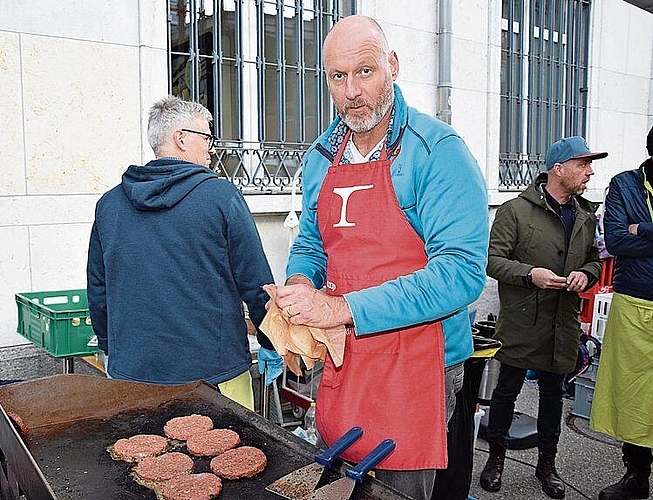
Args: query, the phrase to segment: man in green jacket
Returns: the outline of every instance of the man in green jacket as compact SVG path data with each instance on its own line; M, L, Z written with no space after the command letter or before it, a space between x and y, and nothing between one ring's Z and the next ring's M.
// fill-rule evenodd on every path
M550 147L545 155L546 173L541 173L530 187L517 197L505 203L498 209L491 231L487 274L498 280L500 308L495 335L503 344L496 357L501 363L499 378L491 400L487 435L491 453L480 477L481 486L488 491L498 491L501 487L501 480L510 427L516 399L522 387L527 369L539 370L538 446L539 450L536 476L541 482L543 491L552 498L564 498L565 488L554 466L562 415L562 382L565 374L573 369L576 362L580 329L580 300L578 293L591 287L599 278L601 266L595 238L595 212L597 205L581 197L593 172L591 164L593 159L605 158L607 153L591 152L583 138L576 136L559 140Z

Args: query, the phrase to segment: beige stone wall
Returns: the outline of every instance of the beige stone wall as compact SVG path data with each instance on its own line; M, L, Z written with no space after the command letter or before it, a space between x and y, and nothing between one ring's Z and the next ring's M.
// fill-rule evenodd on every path
M152 101L167 94L166 17L165 2L120 0L112 2L5 2L0 20L0 113L4 140L0 142L0 155L3 159L0 184L0 345L23 342L15 333L17 315L14 297L15 292L85 288L86 251L95 202L99 195L117 183L127 164L145 160L152 153L143 139L143 114Z

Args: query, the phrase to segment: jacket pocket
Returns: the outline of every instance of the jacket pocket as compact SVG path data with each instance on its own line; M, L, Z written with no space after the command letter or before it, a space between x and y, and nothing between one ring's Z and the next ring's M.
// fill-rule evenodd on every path
M519 287L521 293L511 295L512 302L508 312L506 310L506 316L510 323L524 327L536 325L539 313L540 299L540 288L526 289Z

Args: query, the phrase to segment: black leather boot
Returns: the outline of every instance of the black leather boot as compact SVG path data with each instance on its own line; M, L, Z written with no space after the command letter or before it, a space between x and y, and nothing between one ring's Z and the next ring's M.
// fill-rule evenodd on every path
M641 471L636 469L627 463L627 471L620 481L603 489L599 494L599 500L617 500L640 499L645 499L649 497L650 486L649 483L650 469L647 471Z
M493 442L489 442L489 457L483 470L480 476L480 483L483 489L492 492L500 491L501 486L501 478L504 466L505 459L506 447L499 443Z
M565 497L565 486L555 467L555 462L556 448L541 448L538 454L538 461L535 474L536 478L541 482L542 489L547 496L556 499L561 499Z

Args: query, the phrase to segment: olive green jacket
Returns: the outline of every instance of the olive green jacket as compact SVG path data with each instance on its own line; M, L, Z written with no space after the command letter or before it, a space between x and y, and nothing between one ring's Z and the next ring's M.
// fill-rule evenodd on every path
M491 231L487 274L498 280L500 307L495 336L504 344L495 357L501 362L521 368L541 370L560 374L569 372L574 368L577 358L580 329L580 299L577 293L564 290L541 289L528 282L526 276L533 267L547 268L560 276L567 276L572 271L584 271L589 277L589 288L599 279L601 267L595 236L596 221L595 212L598 205L578 196L574 197L575 220L568 250L566 246L564 225L557 213L549 206L542 188L546 183L548 174L544 173L518 197L505 203L498 209Z

